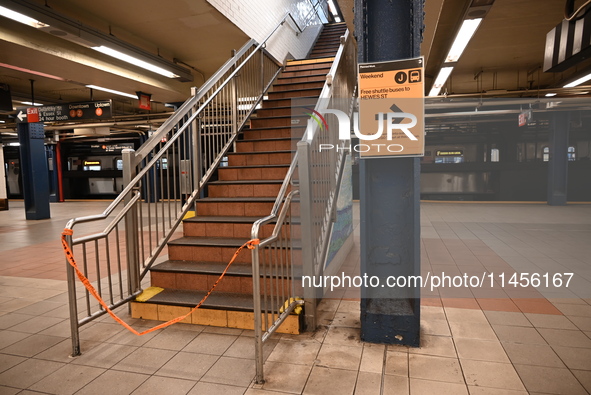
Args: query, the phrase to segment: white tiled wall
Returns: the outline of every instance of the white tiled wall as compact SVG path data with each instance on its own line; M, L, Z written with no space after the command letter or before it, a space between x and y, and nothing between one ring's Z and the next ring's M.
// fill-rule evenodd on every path
M312 8L312 4L307 0L207 0L210 4L223 14L250 37L260 42L270 33L289 10L304 32L296 36L297 29L290 19L274 34L267 44L267 50L281 62L287 57L294 59L300 59L305 57L313 44L320 29L322 23L317 16L308 22L309 26L304 29L304 19Z

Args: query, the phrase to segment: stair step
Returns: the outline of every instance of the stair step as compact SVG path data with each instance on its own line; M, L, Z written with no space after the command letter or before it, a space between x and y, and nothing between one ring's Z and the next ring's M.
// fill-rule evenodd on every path
M151 286L169 289L200 291L207 291L211 289L228 264L213 262L179 261L169 260L155 266L151 271ZM230 265L224 277L214 289L218 292L226 292L253 295L252 265ZM266 276L273 276L273 282L286 292L293 284L297 289L301 289L301 266L297 265L293 270L300 273L300 279L290 280L286 272L277 271L265 266L265 272L260 275L261 280ZM266 284L260 284L269 288L271 281L267 279Z
M334 48L330 48L328 49L316 50L312 51L311 56L317 55L319 54L326 55L326 57L331 57L335 56L338 50L338 47Z
M247 141L251 140L255 141L262 138L297 138L301 139L305 131L305 127L303 123L302 125L293 125L290 127L288 127L257 128L257 129L248 131L244 133L244 140L241 141Z
M318 97L323 89L321 87L316 89L302 89L283 92L269 92L268 95L269 99L291 98L298 97L305 97L314 96Z
M245 152L274 151L291 150L296 150L297 142L301 140L301 136L291 136L287 138L278 138L242 140L236 142L236 152L244 153Z
M254 323L253 304L252 295L218 292L213 292L198 310L181 322L203 325L254 330ZM131 313L133 318L139 318L162 321L167 321L178 316L189 313L191 309L199 303L206 293L202 291L193 291L169 289L165 289L144 303L131 302ZM289 315L286 319L277 329L277 333L297 334L303 331L304 326L303 315ZM269 320L273 319L269 315Z
M276 197L249 197L217 198L209 197L199 200L196 204L196 215L215 216L255 216L264 217L270 214L275 202ZM292 203L292 215L299 216L299 203Z
M197 216L183 222L183 228L184 236L202 237L206 236L217 237L225 237L230 236L237 238L249 239L251 236L252 227L255 221L259 220L262 217L233 217ZM299 218L291 218L291 225L286 230L288 235L292 233L294 238L301 238L301 230ZM274 222L262 226L259 232L259 238L265 238L270 237L275 226Z
M248 166L228 166L219 168L218 173L219 180L251 180L274 179L284 179L285 176L289 167L289 164L283 164L279 165L270 165Z
M278 77L277 82L282 83L288 81L292 83L309 82L315 82L320 81L325 82L327 73L319 72L318 73L307 75L286 77L282 76Z
M299 97L296 103L293 102L291 98L275 99L268 99L264 101L262 108L265 109L280 107L288 107L294 105L308 105L308 103L315 105L317 101L318 97L316 96L310 96L308 97Z
M332 40L323 42L317 42L313 48L312 50L315 50L327 48L331 48L335 46L340 46L340 38Z
M239 181L220 181L210 182L208 188L208 197L276 197L281 187L283 180L243 180Z
M184 236L168 242L169 260L201 261L215 261L228 264L234 256L237 249L251 238L233 238L211 237L202 237ZM251 255L248 250L243 251L235 258L234 265L251 264ZM301 262L301 247L298 245L292 249L292 259L296 262ZM261 218L269 214L273 205L275 199L274 198L267 213L261 215ZM249 214L254 214L250 211ZM291 241L296 242L297 240Z
M250 122L251 128L274 127L285 127L293 125L305 125L306 121L310 116L304 114L304 115L292 117L293 116L281 116L261 117L251 118Z
M324 86L325 80L318 80L320 81L297 82L286 82L278 83L273 86L273 92L278 92L295 90L304 89L321 88Z
M285 150L283 151L264 151L248 153L228 153L228 162L229 166L245 166L266 165L270 165L291 164L293 153L291 150Z
M252 295L247 295L238 293L218 292L213 292L204 303L201 307L206 309L210 308L225 309L235 311L253 311L253 300ZM193 291L170 289L165 289L148 300L149 303L164 304L177 306L195 307L207 293L203 291Z
M271 108L261 109L257 110L257 116L266 117L283 116L300 115L310 111L303 106L297 105L299 106L287 106ZM310 107L312 107L316 104L311 102Z
M308 71L312 70L317 74L317 70L324 69L329 69L332 65L332 59L330 60L317 61L310 59L306 60L292 61L287 62L284 72L303 71Z

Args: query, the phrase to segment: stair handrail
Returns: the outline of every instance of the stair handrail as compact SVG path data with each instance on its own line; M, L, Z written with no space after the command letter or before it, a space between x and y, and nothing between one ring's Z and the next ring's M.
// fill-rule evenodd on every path
M101 214L72 218L65 226L71 231L78 224L108 220L114 212L115 216L103 231L75 238L71 234L65 237L71 249L75 246L82 249L82 255L76 254L87 276L88 267L96 259L96 288L105 300L110 299L110 308L118 307L135 298L141 291L141 281L185 216L199 198L202 189L233 145L240 130L279 74L283 65L266 50L266 44L291 16L288 11L261 43L251 39L226 62L202 87L165 121L138 150L122 150L125 188ZM86 290L86 316L78 318L77 287L73 268L67 262L68 286L72 340L72 355L80 355L79 327L103 315L107 312L93 302ZM119 236L125 223L124 244ZM108 277L101 279L101 270L107 270ZM126 266L121 246L126 248ZM117 273L112 274L112 265ZM147 217L143 214L147 207ZM127 283L125 292L123 282Z
M267 321L268 311L262 312L261 301L266 295L261 294L260 281L254 281L261 276L260 262L262 249L276 239L281 232L281 228L287 225L284 219L289 210L294 196L299 195L301 208L300 218L302 226L301 234L311 236L313 224L312 211L309 206L307 213L304 207L304 199L308 200L307 205L311 204L312 185L310 175L310 165L309 158L312 144L319 132L319 125L309 118L304 136L298 143L298 148L293 157L276 199L269 215L254 222L251 231L251 238L260 239L262 225L276 222L271 236L263 239L252 251L253 294L254 314L256 383L264 383L263 358L263 345L286 317L299 305L305 304L306 324L314 328L316 324L315 304L313 300L316 295L307 295L304 288L304 301L293 292L281 306L272 307L271 316L277 315L277 319L269 326L262 323ZM350 31L346 30L329 72L314 110L320 113L326 109L334 96L334 90L344 85L347 95L341 99L351 100L344 109L350 117L353 111L357 91L356 86L356 43L351 38ZM332 225L336 219L336 205L345 163L345 150L340 150L334 165L334 181L325 212L324 221L319 225L324 228L320 244L316 247L311 242L308 246L302 241L304 275L317 275L317 266L324 264L327 254ZM332 131L334 140L338 140L338 125L333 125ZM350 78L346 83L342 84L341 77ZM299 180L294 179L298 170ZM354 66L349 70L343 70L348 66ZM343 64L347 61L354 64ZM344 140L339 146L344 146ZM311 267L305 267L309 263Z

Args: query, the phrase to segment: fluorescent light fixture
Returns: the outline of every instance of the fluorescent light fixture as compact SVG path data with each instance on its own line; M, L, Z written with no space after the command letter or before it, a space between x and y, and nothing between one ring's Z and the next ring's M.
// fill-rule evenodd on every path
M449 67L442 67L435 81L431 90L428 95L429 96L437 96L453 70L453 67L447 66Z
M463 21L462 25L446 58L445 63L457 62L460 57L471 39L475 33L479 25L482 21L482 18L478 18L476 19L468 19Z
M20 103L25 105L34 106L43 106L43 104L39 103L35 103L27 101L21 101Z
M20 146L20 142L10 142L6 145L9 146Z
M568 84L564 85L564 88L571 88L579 85L591 79L591 73L590 73Z
M35 19L22 14L4 7L0 6L0 15L13 20L30 26L36 28L40 28L49 27L49 25L41 22Z
M102 46L95 46L90 48L107 55L121 60L134 65L142 68L170 78L179 78L180 76L162 68L137 58L111 48L106 46L100 45Z
M557 93L548 93L544 96L549 97L553 97L557 95Z
M138 99L137 95L127 93L111 89L98 86L94 85L86 85L87 88L93 89L110 93L116 94L122 96L128 97L134 99Z

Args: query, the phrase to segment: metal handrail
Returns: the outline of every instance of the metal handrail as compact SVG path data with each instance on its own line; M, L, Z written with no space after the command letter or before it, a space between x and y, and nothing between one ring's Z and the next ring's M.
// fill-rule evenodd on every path
M65 236L70 248L81 248L80 265L86 276L95 275L96 290L110 299L110 308L114 308L134 299L141 290L141 281L176 230L187 212L194 206L204 185L208 181L236 140L238 133L281 71L283 65L264 48L267 42L292 15L288 12L260 44L251 39L229 60L150 137L137 151L127 150L123 152L125 188L101 214L75 218L68 221L66 228L72 229L79 224L109 219L115 215L104 231L76 238ZM85 304L86 314L80 318L76 293L77 289L73 268L68 265L68 284L73 355L80 354L79 327L106 313L103 308L93 303L87 290L80 303ZM124 238L119 235L124 221L125 225ZM100 277L106 271L108 276L105 280ZM126 248L126 261L122 252Z
M281 299L281 306L270 306L271 314L266 307L264 313L261 304L262 299L267 298L266 289L261 292L261 258L263 249L291 248L293 236L290 231L288 246L274 245L283 228L288 224L285 220L286 214L290 212L293 196L300 196L302 236L313 237L313 227L321 227L323 235L319 238L320 244L311 242L307 243L302 240L302 266L305 275L316 276L318 272L318 267L323 265L328 253L329 237L336 214L336 205L345 163L343 149L335 158L335 162L329 165L332 188L323 199L313 199L313 188L310 168L319 165L309 160L319 133L318 125L309 120L307 128L294 156L269 215L254 222L251 232L252 239L259 239L262 226L275 221L272 235L262 241L252 251L253 293L254 312L256 383L264 382L262 348L264 343L298 305L305 304L307 323L315 328L315 305L311 297L304 292L304 300L298 299L293 287L285 302ZM343 62L356 62L355 45L348 30L344 35L314 110L322 113L334 97L334 89L345 80L344 87L347 91L347 113L351 115L356 94L356 85L351 83L351 74L355 75L355 67L346 68L350 65ZM326 206L320 210L326 214L320 219L315 218L312 211L313 200L326 201ZM293 274L294 262L290 261L291 281L295 280ZM329 128L335 136L338 141L338 127ZM275 318L269 326L267 320L269 314ZM293 182L297 170L299 175L298 183ZM299 188L288 193L289 186ZM264 282L274 279L265 277ZM305 203L309 206L305 210Z

